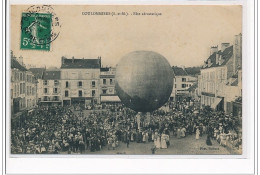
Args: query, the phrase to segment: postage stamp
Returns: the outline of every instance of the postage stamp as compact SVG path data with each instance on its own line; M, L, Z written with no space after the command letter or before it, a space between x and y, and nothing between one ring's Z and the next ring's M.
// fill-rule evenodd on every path
M59 33L60 24L59 19L53 11L52 7L50 6L43 5L41 6L32 6L28 8L26 12L22 13L21 24L21 35L20 48L23 49L37 50L50 51L51 42L55 40L58 37Z
M49 51L50 49L51 33L51 29L52 15L50 14L32 13L23 13L22 16L22 23L21 28L22 26L21 37L21 49L30 49L41 50L45 50Z

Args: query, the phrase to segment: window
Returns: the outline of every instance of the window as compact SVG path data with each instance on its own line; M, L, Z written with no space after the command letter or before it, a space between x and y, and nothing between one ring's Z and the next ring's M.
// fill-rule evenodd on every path
M19 90L20 86L18 85L17 84L15 92L15 96L19 96Z
M25 83L23 83L23 94L25 94Z
M59 100L58 96L54 96L54 101L59 101Z
M44 85L48 85L48 80L44 80L43 83Z
M57 94L58 92L58 88L54 88L53 91L53 93Z
M29 86L26 86L26 94L28 97L29 93Z
M66 88L70 87L69 86L69 82L67 80L65 84Z
M113 79L110 79L110 85L114 84L113 83Z
M182 88L186 88L186 84L182 84Z
M46 88L44 88L44 93L47 94L48 93L48 89Z
M175 88L177 88L177 84L175 84Z
M69 95L69 94L68 90L65 90L65 97L68 97Z
M105 89L101 91L103 92L101 93L106 94L107 92L107 90Z
M23 83L20 83L20 94L23 94Z
M95 81L92 81L92 87L95 87Z
M19 78L21 82L23 79L23 75L24 74L20 73L20 77Z
M182 82L186 82L186 78L182 78Z
M92 90L92 95L94 98L95 94L95 90Z
M58 80L54 80L54 84L55 86L59 85L59 81Z
M106 85L106 79L103 79L103 84Z
M45 97L44 95L44 101L47 101L48 100L46 95Z
M78 87L82 87L82 81L79 81L78 83Z
M78 92L78 96L81 97L82 97L82 90L79 90Z

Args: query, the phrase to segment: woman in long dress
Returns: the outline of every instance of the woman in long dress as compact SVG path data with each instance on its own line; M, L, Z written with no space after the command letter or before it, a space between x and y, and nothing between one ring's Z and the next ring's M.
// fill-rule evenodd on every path
M133 142L134 140L134 134L135 133L131 132L131 136L130 141Z
M159 132L155 131L154 136L154 145L156 146L157 143L158 133Z
M181 131L179 127L177 130L177 137L178 139L181 138Z
M152 136L151 140L154 141L154 134L155 136L154 132L152 132Z
M160 135L158 135L156 143L156 148L160 149L161 147L161 140Z
M185 137L186 133L186 128L184 126L181 130L181 137Z
M196 140L198 140L200 136L200 131L198 127L196 130Z
M145 143L146 143L146 135L144 131L142 134L142 142Z
M149 136L148 132L145 132L145 140L146 138L145 142L148 143L149 142L148 138L149 140Z
M166 136L167 138L166 134L163 133L161 137L161 148L165 149L166 147L167 149Z

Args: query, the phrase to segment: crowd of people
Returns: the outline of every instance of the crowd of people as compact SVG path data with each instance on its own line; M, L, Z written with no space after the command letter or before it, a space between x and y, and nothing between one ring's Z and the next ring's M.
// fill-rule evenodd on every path
M167 103L164 107L151 113L142 114L131 110L125 107L121 104L116 104L107 106L103 106L98 110L91 110L87 112L77 107L72 106L68 107L57 106L55 107L39 107L22 119L12 121L11 134L11 153L18 154L25 154L64 153L68 154L73 153L80 153L95 152L104 149L116 149L120 144L124 144L128 147L134 142L142 144L153 143L152 154L157 149L166 149L171 145L170 138L174 137L181 139L189 135L194 135L194 140L199 139L204 135L207 135L206 145L212 145L211 139L217 140L222 146L226 146L241 149L242 142L241 127L241 123L238 118L231 115L226 115L222 112L215 112L208 108L198 109L189 103Z

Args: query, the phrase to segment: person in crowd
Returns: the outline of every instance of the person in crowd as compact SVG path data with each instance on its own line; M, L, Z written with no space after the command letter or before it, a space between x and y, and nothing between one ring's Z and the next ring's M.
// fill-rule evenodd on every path
M159 133L156 140L156 148L160 149L161 147L161 135Z
M166 149L167 147L167 136L164 131L163 134L161 136L161 147L162 149Z
M196 140L199 140L200 136L200 131L199 127L197 127L196 132Z
M212 146L211 138L210 135L207 135L206 143L208 146Z

